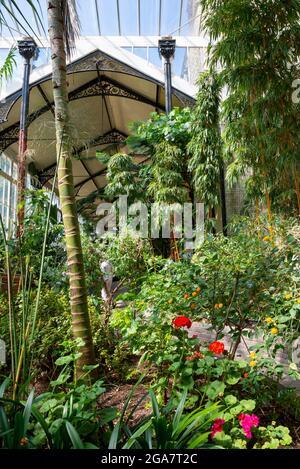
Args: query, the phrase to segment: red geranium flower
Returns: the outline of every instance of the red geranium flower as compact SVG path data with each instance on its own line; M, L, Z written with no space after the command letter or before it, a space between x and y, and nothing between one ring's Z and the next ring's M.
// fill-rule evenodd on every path
M216 354L222 354L224 351L224 344L222 342L216 341L214 342L212 342L209 346L209 350Z
M205 357L199 352L197 350L193 355L186 357L186 358L187 361L191 361L197 359L201 359Z
M175 328L180 328L185 327L190 328L192 325L192 321L188 318L184 316L179 316L171 322Z

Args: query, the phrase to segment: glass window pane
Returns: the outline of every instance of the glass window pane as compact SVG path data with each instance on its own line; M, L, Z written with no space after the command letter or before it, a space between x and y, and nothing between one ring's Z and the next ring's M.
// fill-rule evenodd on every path
M17 180L17 167L16 163L13 163L12 172L12 178L15 180Z
M19 25L15 25L15 28L24 34L25 33L31 36L34 35L41 35L41 29L38 25L37 19L34 11L28 2L23 0L19 0L21 1L16 2L18 8L12 5L12 9L13 13L17 20L22 26L23 28ZM37 2L33 2L36 7L38 10Z
M181 77L186 79L188 78L187 57L187 48L177 47L175 51L175 55L174 60L172 66L173 74L174 74Z
M120 17L121 25L121 35L129 36L132 35L138 35L138 28L137 5L137 0L119 0Z
M141 30L141 35L158 35L158 31L159 27L158 23L159 17L159 0L140 0Z
M137 55L142 58L146 60L147 60L147 48L145 47L134 47L133 52L136 56Z
M116 0L97 0L98 8L100 23L101 35L119 35L118 27L117 8L117 4Z
M22 14L13 6L10 8L11 1L7 0L4 2L10 9L24 27L23 30L11 17L11 16L3 6L1 6L1 13L3 12L5 18L6 24L2 26L0 33L2 37L8 37L26 35L26 31L31 36L33 35L45 37L48 29L47 22L47 0L34 0L33 3L36 8L37 14L34 11L30 6L28 1L22 0L17 0L16 2ZM23 14L29 24L26 23L22 17Z
M156 66L160 68L162 68L162 61L159 55L158 48L156 47L150 47L149 50L149 62Z
M168 35L174 33L174 35L179 35L178 29L179 25L180 9L181 0L162 0L161 24L161 35Z
M50 49L48 48L38 48L32 64L32 69L35 69L44 65L48 64L50 61Z
M185 36L183 35L189 36L187 35L194 36L192 35L198 36L199 32L200 16L200 2L192 2L189 0L183 0L182 19L181 25L185 25L180 29L180 35Z
M95 36L99 35L98 18L96 4L95 0L77 0L77 9L80 20L81 28L81 36Z
M122 49L127 50L127 51L132 53L133 51L133 47L122 47Z
M191 83L195 83L198 78L200 73L206 70L207 70L207 66L206 62L207 56L207 49L202 47L196 48L191 47L193 48L189 48L188 54L188 58L189 78Z

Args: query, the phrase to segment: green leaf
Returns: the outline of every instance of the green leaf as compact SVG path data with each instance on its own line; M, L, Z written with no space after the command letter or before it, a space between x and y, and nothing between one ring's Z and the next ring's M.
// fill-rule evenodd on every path
M32 408L34 395L34 388L33 388L30 393L25 406L23 413L23 422L24 428L23 430L24 434L23 436L27 435L26 434L30 419L31 415Z
M237 402L237 398L235 396L231 395L227 395L227 397L226 395L224 399L226 404L226 405L230 406L236 404Z
M173 421L173 433L174 431L178 425L182 416L182 415L186 401L187 395L187 390L186 388L183 392L182 398L181 399L174 416Z
M214 400L218 397L223 395L226 386L223 382L216 380L209 384L204 386L204 391L207 395L209 399L213 401Z
M74 427L70 422L66 422L66 427L67 431L72 443L74 449L84 449L84 445L77 431Z
M111 434L110 441L109 439L108 449L116 449L117 447L119 437L120 425L121 424L117 423L114 428Z
M122 448L123 449L130 449L134 443L135 443L137 438L138 438L146 432L152 425L152 420L150 420L143 425L137 430L132 435L127 442Z

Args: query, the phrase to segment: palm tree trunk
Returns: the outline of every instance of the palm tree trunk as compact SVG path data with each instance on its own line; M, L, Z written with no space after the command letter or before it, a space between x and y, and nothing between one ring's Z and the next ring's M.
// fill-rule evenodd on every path
M58 164L58 185L62 215L65 232L70 288L70 296L72 319L72 330L75 338L80 338L85 342L80 350L82 355L77 364L77 370L79 377L82 373L84 365L94 364L94 351L88 309L86 285L79 225L75 199L71 156L71 136L69 118L67 82L66 55L64 39L64 23L62 4L62 0L48 0L48 16L49 34L52 57L52 75L55 110L55 117L57 146Z

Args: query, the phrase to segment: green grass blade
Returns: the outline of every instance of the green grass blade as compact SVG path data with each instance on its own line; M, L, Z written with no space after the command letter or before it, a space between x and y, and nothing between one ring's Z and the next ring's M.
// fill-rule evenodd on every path
M77 431L74 427L70 422L66 422L66 428L74 449L84 449L84 445Z
M187 448L190 449L195 449L200 447L207 442L210 432L206 432L195 438L188 444Z
M7 377L3 382L0 387L0 399L2 399L5 392L5 390L8 385L10 381L9 377L8 379Z
M150 389L149 391L149 395L150 395L153 412L154 416L159 419L161 415L159 409L158 403L155 395L153 389Z
M117 447L119 436L120 427L120 423L117 423L114 428L111 435L108 446L108 449L116 449Z
M135 443L137 438L144 434L152 425L152 421L150 420L149 420L137 430L133 434L129 439L126 444L121 448L124 449L130 449L134 443Z
M52 449L53 447L52 437L49 431L48 425L45 420L41 413L33 406L32 409L32 414L33 416L40 425L44 431L46 435L48 442L49 448Z
M182 396L181 400L175 413L173 420L173 431L176 429L179 423L183 413L184 407L186 402L187 394L187 389L185 389Z
M24 435L22 436L25 436L29 423L32 411L32 407L34 395L34 388L33 388L30 393L25 406L23 414L24 424Z

